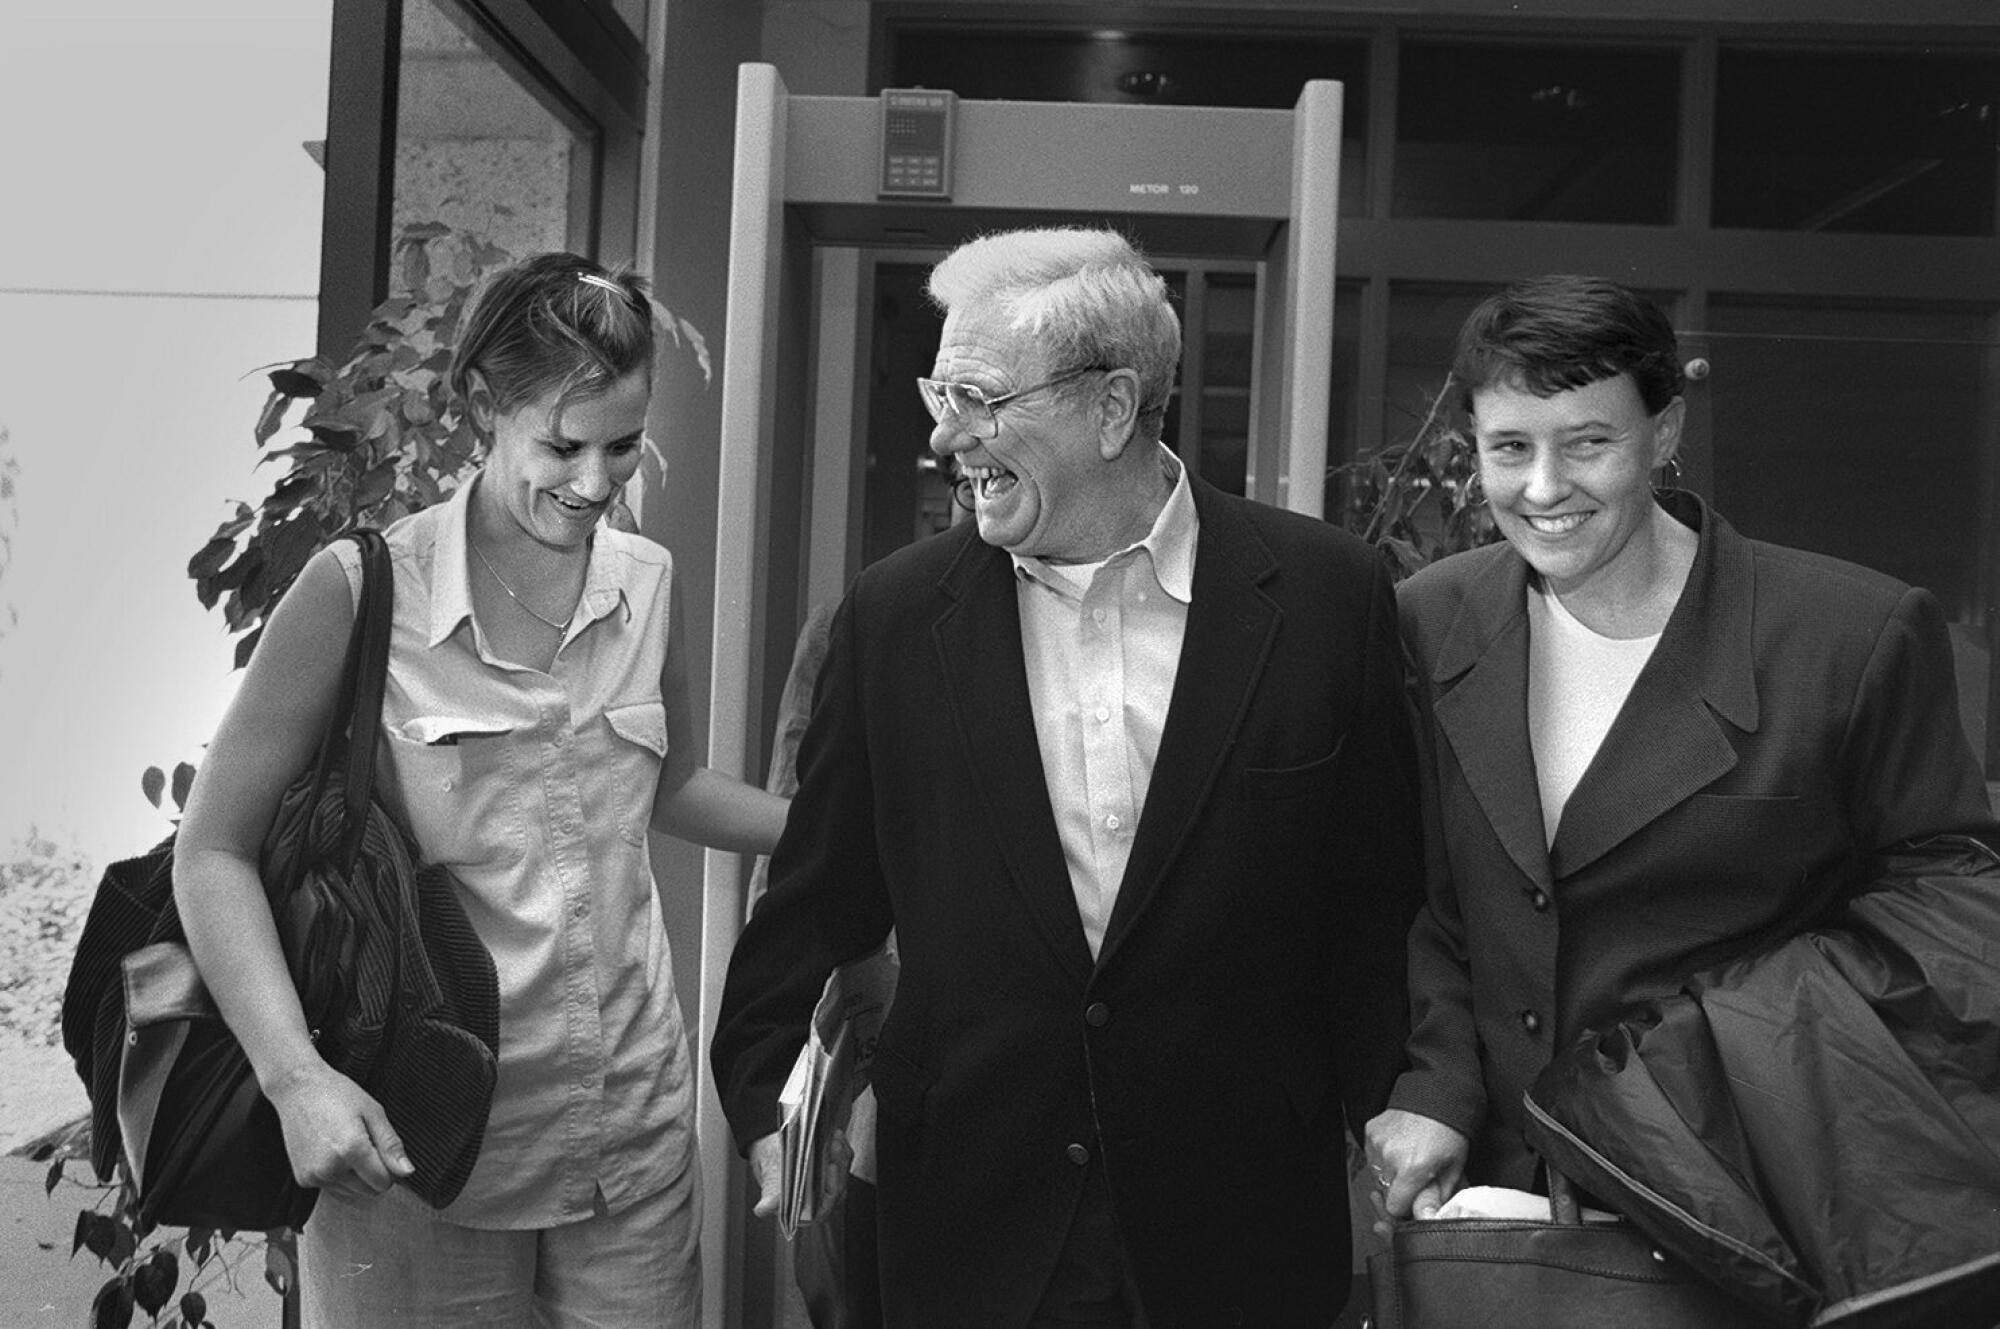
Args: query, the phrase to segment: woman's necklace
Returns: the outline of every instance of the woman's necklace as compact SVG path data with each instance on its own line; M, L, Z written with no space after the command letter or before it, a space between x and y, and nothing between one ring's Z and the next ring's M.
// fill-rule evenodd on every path
M549 619L538 612L514 591L476 542L468 541L476 555L503 592L518 606L537 621L565 636L574 618L574 607L570 616L559 622Z

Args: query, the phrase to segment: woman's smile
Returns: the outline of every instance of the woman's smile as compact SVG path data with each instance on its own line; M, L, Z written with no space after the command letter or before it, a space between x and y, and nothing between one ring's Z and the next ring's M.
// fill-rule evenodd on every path
M1522 514L1522 518L1535 532L1546 537L1560 537L1578 530L1593 514L1589 512L1574 512L1548 515Z

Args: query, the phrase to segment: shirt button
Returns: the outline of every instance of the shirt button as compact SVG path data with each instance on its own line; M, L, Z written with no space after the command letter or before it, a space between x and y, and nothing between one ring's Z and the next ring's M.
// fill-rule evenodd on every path
M1097 608L1092 611L1092 617L1094 621L1101 624L1106 620L1107 614L1105 610L1101 608Z
M447 778L442 783L443 790L450 791L455 788L456 783L455 779Z
M1110 715L1110 711L1108 707L1099 706L1094 712L1095 718L1100 722L1108 722Z
M1541 1020L1538 1014L1532 1010L1526 1010L1521 1012L1519 1017L1522 1028L1530 1035L1537 1034L1541 1026Z
M1546 892L1538 887L1529 890L1528 897L1533 909L1539 912L1547 910L1550 904L1550 899Z
M1086 1009L1084 1016L1086 1022L1089 1026L1100 1028L1106 1025L1111 1018L1108 1006L1102 1002L1093 1002Z
M1110 814L1105 819L1105 824L1107 828L1114 831L1119 829L1122 823L1120 818L1115 814Z
M1066 1157L1074 1164L1080 1167L1088 1164L1090 1157L1089 1151L1082 1143L1071 1143L1065 1150Z

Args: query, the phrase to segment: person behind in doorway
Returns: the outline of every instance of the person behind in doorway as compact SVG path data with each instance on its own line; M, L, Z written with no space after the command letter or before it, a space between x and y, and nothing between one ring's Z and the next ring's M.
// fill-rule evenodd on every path
M1464 1184L1531 1189L1536 1166L1524 1140L1523 1094L1555 1051L1678 989L1689 976L1801 933L1864 887L1872 854L1942 832L1992 837L1997 828L1959 718L1946 622L1932 595L1851 563L1744 538L1692 493L1655 488L1654 475L1674 465L1684 426L1683 371L1672 326L1655 306L1614 283L1580 276L1524 280L1481 303L1461 330L1451 374L1476 436L1478 478L1504 541L1442 560L1398 588L1403 631L1415 667L1426 778L1428 902L1410 933L1411 1065L1366 1133L1369 1160L1389 1216L1430 1218Z
M862 572L838 611L799 761L799 790L762 899L732 955L712 1058L723 1103L770 1214L779 1193L779 1095L828 972L896 935L902 974L872 1060L881 1294L889 1326L1196 1325L1325 1326L1350 1289L1343 1120L1365 1122L1402 1064L1404 938L1420 894L1414 756L1388 577L1364 544L1329 525L1219 492L1191 473L1160 441L1181 339L1163 281L1120 235L1061 228L994 234L963 245L935 267L928 290L946 315L932 376L918 385L936 423L929 446L972 486L974 519L895 553Z
M335 695L359 585L359 557L347 541L316 554L274 613L196 780L177 844L176 895L197 965L280 1117L297 1180L323 1190L300 1243L303 1304L308 1326L695 1324L700 1306L700 1168L693 1162L691 1069L648 852L649 828L737 851L768 851L783 825L786 801L695 764L678 591L668 550L601 522L639 466L655 350L652 306L640 279L570 254L543 254L498 274L468 316L450 378L484 444L483 466L447 500L387 529L394 570L394 625L383 719L383 798L412 836L419 861L448 865L500 978L499 1074L481 1152L460 1197L437 1212L392 1183L412 1168L375 1099L321 1060L306 1029L257 874L258 854L279 795L308 761Z

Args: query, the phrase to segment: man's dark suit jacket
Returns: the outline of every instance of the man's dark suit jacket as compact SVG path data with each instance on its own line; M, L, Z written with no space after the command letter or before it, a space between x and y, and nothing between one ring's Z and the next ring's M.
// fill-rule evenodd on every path
M1556 1049L1679 987L1692 974L1795 934L1867 882L1872 855L1905 840L1951 831L1991 838L1997 829L1957 712L1951 650L1935 598L1850 562L1746 539L1690 494L1672 494L1667 509L1700 534L1696 562L1656 649L1564 809L1553 845L1547 845L1527 725L1527 564L1505 543L1461 554L1429 567L1398 588L1405 636L1418 673L1427 787L1429 902L1412 933L1413 1066L1396 1087L1394 1105L1447 1122L1473 1139L1467 1182L1529 1187L1535 1164L1524 1143L1521 1098Z
M1407 1031L1403 940L1421 894L1413 751L1389 581L1366 546L1332 527L1193 484L1200 528L1192 597L1174 693L1126 874L1096 963L1086 946L1042 772L1024 667L1014 570L1006 553L980 543L971 523L896 553L861 574L839 612L800 759L801 781L763 898L731 961L712 1057L719 1089L740 1148L777 1128L778 1095L827 972L897 932L902 976L875 1053L882 1286L891 1326L1020 1326L1037 1305L1064 1241L1090 1157L1101 1151L1133 1275L1155 1326L1325 1326L1350 1282L1342 1116L1356 1130L1385 1100Z

